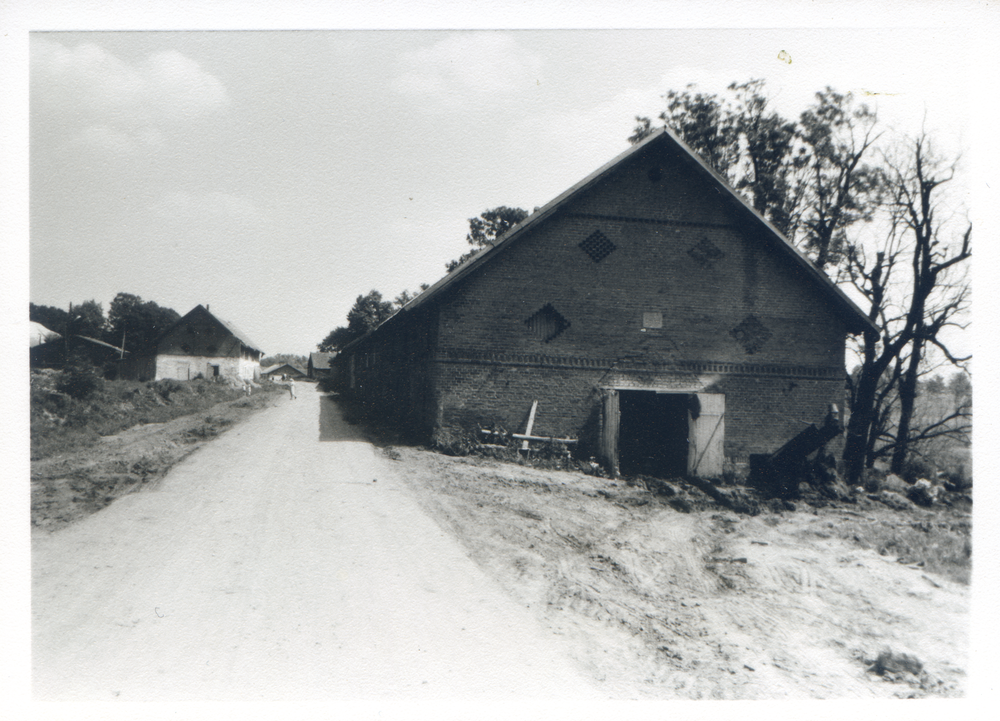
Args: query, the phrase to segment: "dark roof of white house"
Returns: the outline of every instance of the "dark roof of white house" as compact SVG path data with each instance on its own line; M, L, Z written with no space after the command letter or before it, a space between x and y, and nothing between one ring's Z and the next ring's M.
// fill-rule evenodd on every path
M226 321L211 313L208 308L199 304L176 322L161 335L161 338L165 336L191 316L200 310L202 312L208 315L222 326L245 346L251 349L263 354L263 351L260 346L249 339L249 337L230 322Z
M841 312L850 333L860 333L867 329L879 330L861 309L821 270L730 186L727 180L709 165L667 128L661 128L571 187L509 230L495 245L485 249L439 280L400 309L383 323L389 323L432 300L502 252L526 232L559 211L569 202L596 184L625 161L657 143L663 143L680 151L681 156L690 160L694 167L722 190L721 197L748 221L757 225L774 248L799 266Z

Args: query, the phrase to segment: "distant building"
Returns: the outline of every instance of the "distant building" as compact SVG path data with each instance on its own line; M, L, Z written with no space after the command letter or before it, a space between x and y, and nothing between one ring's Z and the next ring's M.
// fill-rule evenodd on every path
M271 379L279 379L283 376L298 378L303 378L307 376L306 371L290 363L278 364L261 369L261 376Z
M866 316L832 281L750 206L724 179L669 131L660 130L614 159L515 226L502 239L437 282L370 333L342 349L336 361L344 394L379 416L430 440L456 433L479 437L479 429L499 427L523 434L530 413L535 436L576 437L578 453L602 458L609 467L630 474L719 476L725 471L746 472L750 454L772 453L809 423L822 423L831 403L842 407L845 396L845 337L874 327Z
M332 352L315 352L310 354L308 361L307 372L308 377L314 379L318 379L329 376L332 371L332 367L331 363L338 353Z
M62 335L45 327L40 323L33 321L29 321L30 339L30 347L34 347L41 344L55 340L61 339Z
M95 365L113 368L128 355L127 351L97 339L79 335L70 335L65 337L53 332L46 341L32 346L29 350L30 368L62 369L73 354L81 353Z
M189 381L199 376L210 378L225 375L251 380L260 380L260 360L263 354L258 346L232 324L216 317L204 306L198 305L163 333L157 342L155 354L123 362L119 377L143 380L170 378Z

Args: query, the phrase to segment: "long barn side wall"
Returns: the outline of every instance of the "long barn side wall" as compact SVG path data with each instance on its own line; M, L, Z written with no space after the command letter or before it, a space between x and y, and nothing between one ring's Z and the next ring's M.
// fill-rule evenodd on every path
M368 413L377 416L381 421L394 424L412 436L429 437L433 431L437 414L433 399L429 360L436 331L437 313L432 309L425 309L406 319L406 324L388 324L362 344L361 348L339 355L335 362L334 369L342 393L361 402Z

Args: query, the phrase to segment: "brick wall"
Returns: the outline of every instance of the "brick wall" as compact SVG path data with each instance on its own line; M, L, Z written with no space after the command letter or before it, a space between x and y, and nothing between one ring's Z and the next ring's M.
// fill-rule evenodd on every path
M534 427L539 434L579 436L585 441L599 432L602 386L726 394L725 454L731 462L744 463L749 454L774 450L808 423L823 421L829 402L843 406L845 325L807 273L774 249L757 227L749 229L719 196L719 189L656 144L627 162L429 304L438 314L422 314L419 323L387 323L364 347L384 373L375 391L376 374L365 368L358 393L386 409L404 409L411 421L426 429L499 425L522 432L532 401L540 401ZM405 325L420 329L421 352L406 351ZM406 384L417 373L422 392Z

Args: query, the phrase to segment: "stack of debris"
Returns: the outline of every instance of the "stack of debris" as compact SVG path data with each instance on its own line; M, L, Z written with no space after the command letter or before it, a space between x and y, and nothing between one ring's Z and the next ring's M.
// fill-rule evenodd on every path
M837 472L835 459L820 450L830 441L843 432L838 408L832 403L822 427L811 424L771 455L751 455L749 484L758 489L765 497L772 498L792 499L815 490L832 500L852 500L851 494ZM809 457L815 453L815 457L810 462Z

